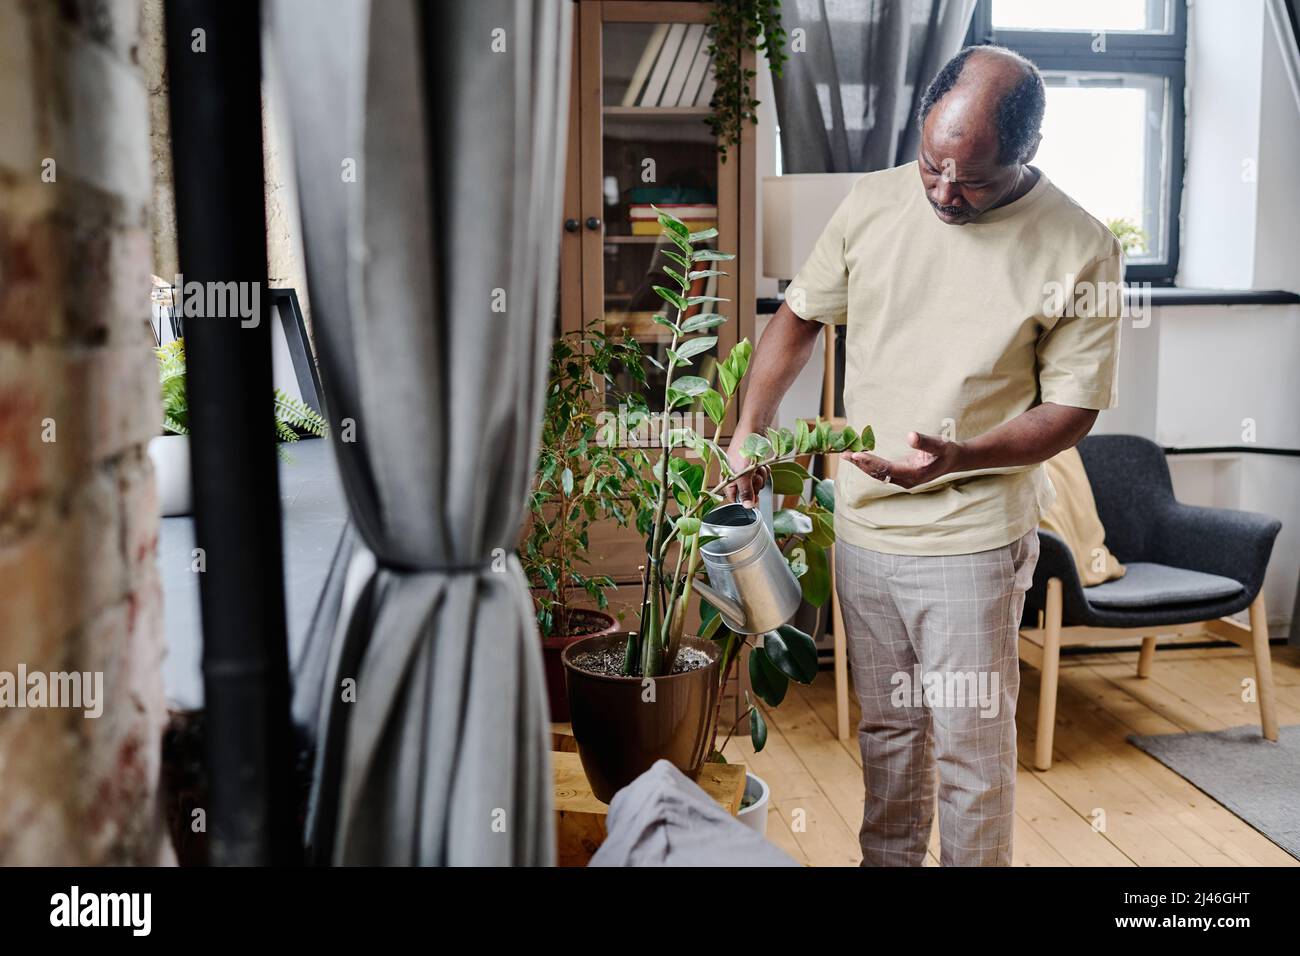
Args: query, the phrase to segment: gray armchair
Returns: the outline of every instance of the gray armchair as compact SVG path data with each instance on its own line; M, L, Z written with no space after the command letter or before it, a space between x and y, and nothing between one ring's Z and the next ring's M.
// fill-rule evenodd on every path
M1183 505L1174 498L1167 464L1161 446L1138 436L1102 435L1086 437L1078 446L1106 535L1107 548L1129 569L1123 578L1083 588L1072 553L1060 536L1040 530L1040 555L1032 587L1027 596L1020 635L1021 658L1042 669L1035 766L1042 771L1051 768L1060 647L1141 637L1138 677L1149 677L1158 635L1209 633L1253 650L1263 737L1276 741L1278 733L1262 584L1280 521L1257 513ZM1249 609L1249 628L1226 617Z

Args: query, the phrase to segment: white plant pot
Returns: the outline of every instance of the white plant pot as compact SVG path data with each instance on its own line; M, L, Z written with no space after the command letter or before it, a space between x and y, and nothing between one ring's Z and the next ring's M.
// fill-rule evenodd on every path
M770 802L770 789L764 780L752 773L747 772L742 802L751 801L748 806L744 806L737 814L738 820L765 837L767 828L768 810Z
M190 445L188 436L178 435L165 435L152 438L148 450L155 471L160 513L164 517L191 514L192 508Z

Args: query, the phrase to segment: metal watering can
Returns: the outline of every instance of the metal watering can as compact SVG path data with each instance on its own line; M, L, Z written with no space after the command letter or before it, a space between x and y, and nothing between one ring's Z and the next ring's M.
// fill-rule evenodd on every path
M716 535L717 539L702 545L700 550L710 585L698 582L694 585L719 611L723 621L732 631L743 634L761 634L777 629L793 618L802 601L801 586L776 544L771 529L758 511L734 502L714 509L702 518L701 535Z

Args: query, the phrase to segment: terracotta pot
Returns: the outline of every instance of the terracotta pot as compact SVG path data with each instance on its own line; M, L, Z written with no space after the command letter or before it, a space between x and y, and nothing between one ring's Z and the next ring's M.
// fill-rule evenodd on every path
M582 632L575 635L555 635L543 638L544 667L551 720L555 722L569 722L570 714L562 653L570 645L587 637L615 634L620 626L613 616L597 610L576 608L569 611L570 625L582 625Z
M694 780L712 751L718 689L720 649L712 642L689 636L682 638L682 646L698 649L708 655L712 663L696 670L655 678L653 703L644 699L648 691L640 677L610 677L584 671L573 664L576 656L584 651L626 646L626 633L587 638L570 644L563 652L573 733L586 776L596 797L607 804L618 791L660 759L666 759Z

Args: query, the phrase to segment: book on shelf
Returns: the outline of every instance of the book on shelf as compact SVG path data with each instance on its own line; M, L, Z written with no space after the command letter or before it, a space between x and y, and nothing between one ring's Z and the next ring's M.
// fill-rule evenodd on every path
M716 201L716 193L711 189L704 187L675 186L636 186L627 190L629 204L652 204L663 206L678 204L702 204L713 205Z
M715 204L707 203L689 204L667 203L631 203L629 207L629 217L632 221L645 220L657 221L659 209L670 213L683 221L717 219L717 208Z
M621 106L630 107L635 105L653 66L668 30L669 24L661 23L655 25L650 37L634 71L632 77L623 97Z
M636 236L657 236L661 234L662 229L657 220L635 220L631 223L632 228L631 235ZM690 232L700 232L710 228L716 228L718 221L714 220L682 220Z
M716 87L716 79L713 69L708 69L700 90L696 97L696 105L703 106L709 106Z
M681 105L682 93L701 44L705 42L705 28L703 24L688 25L659 101L657 105L670 107Z
M681 23L673 23L669 25L653 68L638 101L639 106L654 106L658 105L685 36L687 24Z
M685 80L677 105L682 106L707 106L709 101L700 102L699 95L704 83L706 76L712 74L710 67L712 59L709 53L710 41L706 34L702 38L695 56Z

